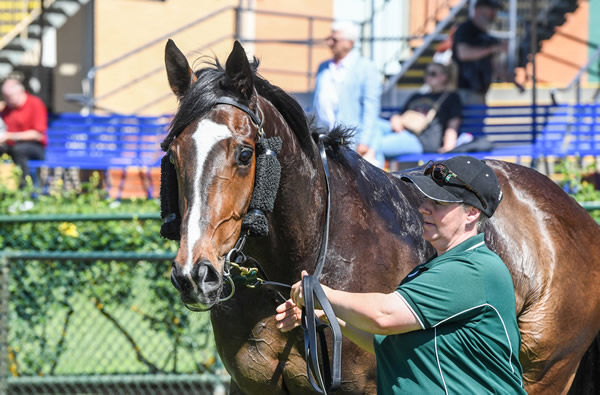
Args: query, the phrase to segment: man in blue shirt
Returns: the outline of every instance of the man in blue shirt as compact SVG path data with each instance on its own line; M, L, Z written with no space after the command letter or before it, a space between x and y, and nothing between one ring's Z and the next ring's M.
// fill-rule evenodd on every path
M361 56L355 46L359 38L359 31L358 26L350 22L334 22L331 34L327 39L327 43L332 53L332 58L320 64L317 73L312 107L320 126L331 129L336 125L356 128L356 149L358 153L367 159L373 161L375 157L375 150L377 135L376 123L380 112L381 76L373 62Z

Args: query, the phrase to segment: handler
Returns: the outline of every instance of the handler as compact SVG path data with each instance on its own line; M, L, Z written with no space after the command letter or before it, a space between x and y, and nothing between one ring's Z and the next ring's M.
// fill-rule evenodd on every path
M484 162L470 156L460 156L438 163L428 163L423 174L402 176L404 181L413 183L426 198L418 209L424 219L423 236L437 250L437 256L413 269L393 293L353 293L322 286L339 320L344 335L363 349L375 354L377 363L377 386L379 394L434 394L525 393L522 383L522 368L518 359L521 340L516 317L515 293L511 276L502 260L485 245L482 229L486 220L492 216L502 198L502 192L494 172ZM290 299L276 309L277 326L284 332L301 325L301 308L304 304L302 281L293 285Z

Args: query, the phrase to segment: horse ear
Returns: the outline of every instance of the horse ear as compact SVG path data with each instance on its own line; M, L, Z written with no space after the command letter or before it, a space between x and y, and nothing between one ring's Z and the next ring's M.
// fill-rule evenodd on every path
M241 44L236 39L232 50L226 62L225 68L226 74L232 82L235 89L248 100L251 101L253 93L253 74L246 54Z
M165 62L168 79L171 88L175 95L180 99L182 98L190 87L197 79L188 63L188 62L185 56L175 44L173 40L169 39L167 42L165 49Z

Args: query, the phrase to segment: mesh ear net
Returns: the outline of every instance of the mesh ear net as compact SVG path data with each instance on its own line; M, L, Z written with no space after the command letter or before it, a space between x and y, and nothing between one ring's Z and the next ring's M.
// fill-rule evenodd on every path
M256 168L254 188L249 206L248 213L244 216L242 226L242 232L254 237L263 237L268 235L268 223L265 213L269 213L273 211L275 201L280 182L281 166L277 158L282 146L282 142L280 137L266 138L261 137L257 142L256 147Z
M168 154L161 159L161 178L160 191L161 213L161 217L163 221L160 231L161 236L168 239L178 241L180 237L181 218L179 208L178 186L176 172L174 165L170 162Z

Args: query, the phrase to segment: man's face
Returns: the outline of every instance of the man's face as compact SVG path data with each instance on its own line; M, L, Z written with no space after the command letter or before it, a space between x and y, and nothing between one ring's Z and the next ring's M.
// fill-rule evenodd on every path
M2 87L2 95L6 103L9 108L18 108L22 106L25 102L26 96L24 89L21 85L14 81L9 80L4 83Z
M352 49L354 44L353 41L344 38L343 32L337 31L332 31L331 35L327 39L327 43L333 55L334 59L339 60L346 56Z
M491 27L495 20L497 10L493 7L486 5L480 5L475 8L474 16L474 20L477 25L482 29L487 30Z

